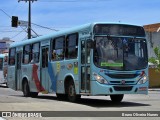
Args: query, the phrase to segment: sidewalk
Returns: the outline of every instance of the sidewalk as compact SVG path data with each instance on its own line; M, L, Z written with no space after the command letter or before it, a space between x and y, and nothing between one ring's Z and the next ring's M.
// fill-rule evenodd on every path
M0 117L0 120L7 120L4 118Z
M149 88L149 91L160 91L160 88Z

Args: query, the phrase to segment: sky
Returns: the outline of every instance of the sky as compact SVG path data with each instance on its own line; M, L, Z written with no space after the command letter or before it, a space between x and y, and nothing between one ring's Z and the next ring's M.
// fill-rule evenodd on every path
M58 32L54 30L61 30L68 29L72 27L94 22L117 22L133 24L140 25L144 25L156 23L160 23L160 0L36 0L31 5L31 17L32 27L33 30L32 35L35 36L35 33L39 35L43 35L48 34L54 32ZM26 27L20 27L15 28L11 27L11 16L18 16L18 20L28 21L28 2L22 1L18 2L18 0L1 0L0 7L0 39L7 37L15 41L19 41L27 39ZM50 29L43 28L36 25L38 25L45 27L50 28Z

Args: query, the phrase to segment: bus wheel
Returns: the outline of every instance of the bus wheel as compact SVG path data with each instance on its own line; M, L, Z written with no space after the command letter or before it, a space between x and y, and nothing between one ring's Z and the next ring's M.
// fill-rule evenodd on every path
M67 99L67 95L65 94L60 94L56 93L57 98L60 100L66 100Z
M8 84L6 82L6 88L8 88Z
M30 96L33 97L33 98L38 96L38 92L30 92Z
M76 95L75 87L73 81L69 81L68 88L68 94L67 92L68 96L68 100L72 102L74 102L78 99L79 95Z
M30 96L30 92L28 82L25 81L23 85L23 93L24 97L29 97Z
M121 102L124 96L123 94L118 94L120 95L110 95L110 97L112 101L112 102L117 103Z

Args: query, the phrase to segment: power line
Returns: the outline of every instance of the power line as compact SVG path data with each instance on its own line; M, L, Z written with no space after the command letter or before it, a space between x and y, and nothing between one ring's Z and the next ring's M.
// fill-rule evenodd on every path
M40 25L34 23L30 23L32 24L39 27L50 30L55 31L60 31L55 29L54 29ZM6 30L0 31L1 33L4 32L20 32L20 33L24 31L27 33L27 30L20 26L22 30L23 31L16 31ZM3 13L11 19L12 19L12 17L4 11L5 10L0 9ZM38 36L36 32L33 30L32 31ZM14 35L16 36L20 35L18 34ZM2 26L5 27L10 27L8 26Z
M28 39L31 39L31 1L33 2L38 0L19 0L18 1L18 2L23 1L27 2L28 1L29 5L28 10Z
M48 27L43 26L33 23L32 24L37 26L43 28L55 31L59 31L60 30L50 28Z
M16 37L21 34L24 30L21 31L17 34L11 37L10 39L12 39Z
M22 30L23 31L17 31L5 30L0 31L1 33L12 32L20 32L12 37L10 38L12 39L16 37L20 34L25 31L26 32L21 26ZM2 9L0 9L0 11L2 11L5 15L11 19L12 19L12 17ZM9 26L0 26L3 27L11 27Z
M4 11L5 10L0 9L4 14L10 18L12 17Z
M40 2L104 2L109 1L111 0L37 0Z
M15 31L7 30L4 30L0 31L1 32L21 32L19 31ZM22 31L24 32L23 29Z
M49 1L44 0L46 1L40 0L38 1L41 2L79 2L75 0L67 0L63 1L65 0L59 0L61 1L57 0L51 1L47 0Z

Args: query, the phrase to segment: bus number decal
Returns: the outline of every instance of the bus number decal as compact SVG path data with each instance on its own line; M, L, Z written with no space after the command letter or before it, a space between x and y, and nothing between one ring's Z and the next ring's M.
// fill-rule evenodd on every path
M74 74L78 74L78 62L74 62Z
M60 72L60 62L57 62L56 66L57 64L57 72Z

